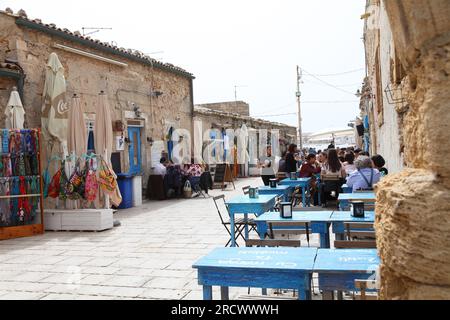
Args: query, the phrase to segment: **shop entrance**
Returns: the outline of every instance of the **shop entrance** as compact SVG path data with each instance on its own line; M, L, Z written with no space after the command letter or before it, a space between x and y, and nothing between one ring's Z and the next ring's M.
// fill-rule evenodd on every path
M129 159L130 167L129 174L140 174L142 170L141 146L141 127L128 127L128 136L130 141L129 146Z

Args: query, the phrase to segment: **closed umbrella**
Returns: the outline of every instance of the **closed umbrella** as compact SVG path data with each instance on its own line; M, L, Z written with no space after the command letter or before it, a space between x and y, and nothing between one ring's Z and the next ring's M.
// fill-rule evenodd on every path
M18 92L16 87L13 87L7 106L5 110L6 122L5 124L7 129L24 129L25 112Z
M72 100L72 105L69 112L68 117L68 131L67 135L68 139L68 149L71 154L75 154L77 157L81 156L87 152L87 131L84 118L84 110L80 102L80 98L75 94Z
M95 150L98 155L102 155L109 168L109 170L113 172L111 161L111 154L113 146L113 137L112 120L110 108L107 97L103 91L99 95L98 105L96 113L95 129L94 130ZM122 200L122 196L118 187L117 186L113 192L108 192L105 203L106 208L109 208L109 197L111 197L111 200L114 205L119 206Z
M112 164L110 160L113 144L113 133L111 112L107 98L103 91L99 95L98 105L96 113L96 117L94 134L95 146L95 150L97 154L104 156L105 160L108 164Z
M56 140L65 145L67 142L68 113L69 109L65 100L66 86L66 81L64 75L64 69L56 53L51 53L46 68L46 73L43 97L44 99L41 118L42 124L42 131L46 140Z

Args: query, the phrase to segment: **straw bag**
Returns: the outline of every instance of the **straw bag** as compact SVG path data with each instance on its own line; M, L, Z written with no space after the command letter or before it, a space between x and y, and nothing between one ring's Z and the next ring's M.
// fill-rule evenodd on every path
M110 194L114 193L116 189L118 187L115 173L110 169L106 162L102 159L101 162L99 170L99 177L98 182L101 188L105 193Z
M190 183L189 180L187 180L184 186L184 190L183 188L184 193L184 197L187 198L192 198L192 188Z

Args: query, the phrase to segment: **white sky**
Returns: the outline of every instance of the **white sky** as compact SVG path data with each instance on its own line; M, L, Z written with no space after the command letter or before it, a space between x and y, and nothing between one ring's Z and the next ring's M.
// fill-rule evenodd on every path
M352 94L360 87L364 77L363 23L360 17L365 8L365 0L256 0L214 0L106 1L80 0L74 1L24 0L0 0L0 9L11 8L16 12L22 8L27 12L29 18L40 18L44 22L74 31L86 27L113 27L90 36L105 41L116 41L119 47L132 48L147 53L164 51L151 56L157 59L179 66L194 74L194 100L195 104L228 101L234 101L234 85L243 86L238 88L238 99L250 103L252 116L293 113L297 112L296 97L296 64L310 73L321 75L338 73L355 70L359 71L338 76L319 77L324 81L341 87L345 92L327 86L311 76L303 76L302 97L303 132L313 132L328 128L343 127L358 115L358 99ZM269 120L297 126L297 116L293 114L273 117L259 117ZM306 103L312 101L343 101L343 103Z

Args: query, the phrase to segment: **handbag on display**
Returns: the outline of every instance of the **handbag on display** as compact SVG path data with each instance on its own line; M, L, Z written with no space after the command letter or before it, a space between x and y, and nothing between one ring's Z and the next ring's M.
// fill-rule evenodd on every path
M56 172L56 173L52 178L48 186L47 196L55 199L59 197L60 189L61 185L60 183L61 173L61 169Z
M116 188L118 188L116 177L115 173L110 169L106 162L102 159L101 162L99 169L99 177L98 182L101 188L105 193L110 194L114 193Z
M91 161L90 165L85 166L89 169L85 170L87 171L85 181L85 199L90 202L92 202L96 200L99 185L97 180L96 173L92 168L92 158Z

